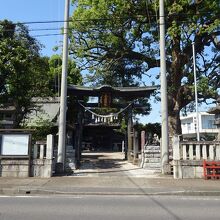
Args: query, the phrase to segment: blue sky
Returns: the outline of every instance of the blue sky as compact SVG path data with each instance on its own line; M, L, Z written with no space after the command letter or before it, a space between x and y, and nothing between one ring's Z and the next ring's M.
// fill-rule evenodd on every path
M14 22L28 22L49 21L62 21L64 18L64 6L65 0L0 0L0 20L5 19L10 20ZM58 30L32 31L38 29L57 29L62 27L63 23L55 23L51 24L45 23L47 24L32 24L28 25L32 36L42 35L49 34L57 34L61 32ZM52 49L56 44L57 46L61 40L62 42L62 36L40 36L36 38L46 47L42 49L42 54L50 56L54 53Z
M52 21L63 21L64 17L64 8L65 0L0 0L0 20L6 19L11 20L14 22L31 22ZM32 36L38 36L37 39L45 46L42 50L42 55L50 56L55 53L53 50L54 46L59 45L62 40L62 35L54 36L39 36L37 35L53 34L57 34L61 32L58 30L54 30L36 31L36 29L58 29L62 27L63 23L56 22L51 24L45 23L47 24L32 24L28 25ZM156 122L160 122L160 103L154 103L152 98L151 104L152 102L152 107L153 111L150 115L141 119L141 122L145 123L149 122L153 123ZM208 108L202 108L202 110L207 110ZM73 9L72 8L70 14L71 14Z

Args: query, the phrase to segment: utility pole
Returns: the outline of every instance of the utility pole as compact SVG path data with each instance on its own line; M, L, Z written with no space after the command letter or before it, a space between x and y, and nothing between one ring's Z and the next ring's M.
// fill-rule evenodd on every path
M69 14L69 0L65 0L64 24L63 43L62 67L61 86L60 105L59 126L58 148L58 155L56 167L56 173L60 173L64 172L66 143L66 121L67 101L67 75L68 55L68 42Z
M193 41L192 45L193 53L193 62L194 76L194 80L195 92L195 96L196 112L196 129L197 137L197 141L200 141L199 125L199 120L198 105L198 100L197 87L197 83L196 68L196 63L195 48L195 44Z
M165 41L165 23L164 4L164 0L160 0L159 4L160 28L160 70L161 90L161 107L162 131L161 140L162 138L161 145L161 164L162 174L163 174L167 173L167 169L169 160L169 145L168 124L168 114L167 93L167 89L166 68L166 62Z

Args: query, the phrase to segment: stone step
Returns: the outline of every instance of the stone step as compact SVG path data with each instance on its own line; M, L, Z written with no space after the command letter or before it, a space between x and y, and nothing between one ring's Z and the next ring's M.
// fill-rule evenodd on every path
M145 154L144 157L147 158L160 158L161 157L160 153L156 153L154 154Z
M154 171L161 172L161 167L149 167L145 166L142 168L148 171L149 170L150 171Z
M160 146L156 146L152 145L153 146L146 146L144 152L144 163L143 168L147 170L156 172L160 173L161 171L161 157Z
M151 146L147 146L146 145L145 150L160 150L160 146L156 146L155 144L155 146L153 145Z
M145 158L144 162L147 163L161 163L161 159L159 158Z
M150 150L144 150L144 154L147 154L158 153L156 154L160 153L160 150L156 149L152 150L154 149Z
M159 163L145 163L143 167L143 168L148 169L161 169L161 164Z

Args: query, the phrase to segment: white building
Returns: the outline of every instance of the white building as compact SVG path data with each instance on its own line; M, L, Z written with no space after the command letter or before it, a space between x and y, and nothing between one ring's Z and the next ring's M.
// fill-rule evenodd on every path
M208 136L217 136L218 132L217 126L215 124L215 115L213 114L209 114L205 112L199 112L198 114L199 124L198 122L200 137L203 138L204 138ZM187 116L184 116L180 117L181 123L182 132L183 138L196 138L197 130L197 120L196 113L192 113Z

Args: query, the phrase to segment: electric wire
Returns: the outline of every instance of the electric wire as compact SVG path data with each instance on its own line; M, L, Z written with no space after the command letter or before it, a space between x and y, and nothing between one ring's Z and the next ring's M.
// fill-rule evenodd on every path
M134 19L147 18L143 15L133 15L135 16L119 17L113 17L113 16L110 18L96 18L82 19L78 19L60 20L56 20L40 21L36 21L18 22L14 24L43 24L56 23L73 22L88 22L95 21L93 22L102 21L108 21L121 20ZM183 15L187 16L186 19L188 16L198 16L197 15L194 14L188 13L182 13L166 15L162 16L155 14L156 15L150 14L148 12L148 18L152 17L155 18L165 17L166 18L183 16ZM200 12L200 15L199 16L204 15L210 15L211 17L211 12Z
M30 35L33 37L39 37L54 36L61 36L63 35L62 30L63 30L65 29L61 27L59 28L43 28L31 29L27 30L30 32L51 31L60 31L60 33L50 33L42 34ZM156 28L158 31L158 27L159 25L157 22L156 25L153 23L151 23L151 28ZM11 32L15 30L12 29L6 29L2 31L6 32ZM68 28L68 30L72 30L72 28ZM187 23L185 22L184 22L183 25ZM97 25L93 24L95 25L93 26L99 26ZM180 22L179 20L178 22Z
M85 22L112 21L117 20L136 19L145 18L146 20L146 16L140 15L135 15L137 16L124 17L108 18L80 19L59 20L37 21L17 22L13 24L18 25L20 24L25 25L44 24L57 24L67 22ZM157 11L155 6L155 15L149 13L148 4L147 6L147 16L149 23L150 26L154 28L158 29L159 25L158 20L161 16L157 15ZM29 32L52 31L60 30L59 31L63 30L63 27L53 27L49 28L31 28L28 30ZM33 34L32 37L37 37L35 38L44 37L57 36L61 36L64 34L61 32L59 33L53 33L37 34ZM175 14L169 15L165 15L164 17L168 19L171 16L175 18L175 16L184 15L189 15L191 14L180 13L177 15L173 15ZM95 23L89 25L93 26L106 25L105 23ZM184 24L188 23L187 20L178 20L178 23L182 22ZM15 30L9 29L5 29L4 32L9 32ZM155 22L152 23L150 18L152 17L155 18ZM70 31L73 28L69 28Z

